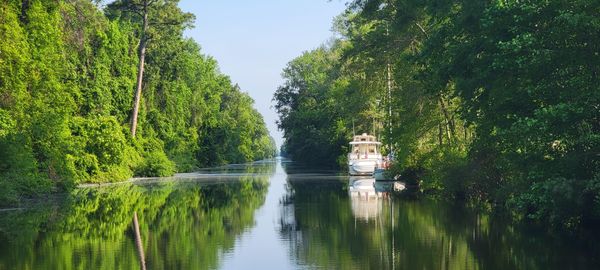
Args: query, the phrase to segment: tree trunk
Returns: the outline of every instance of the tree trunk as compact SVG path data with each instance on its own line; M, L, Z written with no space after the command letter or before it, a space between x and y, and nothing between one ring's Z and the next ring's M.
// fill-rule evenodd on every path
M444 102L441 94L438 96L440 105L446 121L447 127L448 139L451 141L455 134L455 130L453 122L454 121L450 118L448 110Z
M143 245L140 232L138 219L137 214L137 212L134 212L133 223L134 231L135 235L136 245L138 252L140 263L140 267L142 270L146 270L145 257L143 247Z
M141 36L139 52L139 64L137 80L137 86L134 99L134 106L131 119L131 133L132 137L135 137L136 133L139 108L141 96L142 88L143 76L145 60L146 47L147 43L146 37L146 33L148 26L148 16L147 5L145 5L143 12L143 28Z
M443 135L442 128L442 123L439 123L438 126L438 142L440 147L442 146L443 142L443 137L442 133Z

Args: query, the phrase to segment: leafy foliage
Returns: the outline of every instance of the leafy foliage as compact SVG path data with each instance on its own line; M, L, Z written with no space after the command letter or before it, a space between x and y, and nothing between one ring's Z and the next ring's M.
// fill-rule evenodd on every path
M599 82L600 6L597 1L475 1L355 0L350 3L345 13L336 18L334 27L342 36L330 50L338 56L325 63L319 49L306 53L290 62L284 74L286 81L275 96L286 141L286 150L295 160L312 162L318 159L332 164L333 158L323 159L321 155L306 155L325 149L342 158L346 151L342 142L349 140L353 121L360 124L359 132L374 131L397 154L393 170L409 181L419 181L425 189L440 190L453 197L474 200L509 209L527 219L573 228L600 223L600 217L595 209L599 192L595 184L600 170L600 99ZM300 63L309 63L304 72L291 73ZM326 110L328 99L322 97L335 97L336 105ZM325 134L315 138L319 145L308 140L312 134ZM321 82L347 82L343 84L326 83L314 84L316 77ZM331 130L345 130L336 136L331 137ZM322 69L322 62L333 68ZM326 140L333 137L336 143Z
M338 157L343 154L343 146L347 143L345 139L351 130L346 129L347 124L342 117L345 97L336 91L349 83L343 78L337 78L335 74L339 74L339 67L335 65L339 58L339 49L338 44L331 48L323 47L311 52L307 52L300 57L289 63L283 74L286 80L285 84L276 91L274 99L278 103L274 106L280 115L279 127L285 131L287 154L296 160L314 165L329 165L334 164L338 161Z
M81 182L104 182L124 180L134 175L163 176L214 164L233 162L245 162L272 157L275 153L275 146L266 129L263 119L253 107L253 101L220 72L215 60L201 53L199 45L183 36L183 29L188 26L190 16L176 7L177 1L169 1L168 8L153 10L153 16L169 22L170 27L154 26L149 30L152 40L148 45L144 87L138 124L138 136L134 139L127 136L136 82L140 33L135 17L109 4L103 12L90 0L63 1L11 0L0 4L0 204L17 203L21 198L51 191L68 189ZM226 132L211 133L219 128Z

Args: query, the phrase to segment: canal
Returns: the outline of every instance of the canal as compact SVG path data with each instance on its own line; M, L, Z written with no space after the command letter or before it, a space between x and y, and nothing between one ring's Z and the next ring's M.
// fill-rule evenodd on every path
M358 195L351 192L349 177L333 172L302 169L288 161L279 159L243 165L233 165L180 175L172 178L148 179L99 187L84 187L63 198L54 198L19 209L0 211L0 269L139 269L143 263L149 269L598 269L598 252L536 230L512 224L499 217L491 216L466 207L439 200L395 196L378 198ZM137 218L144 257L140 258L133 221L134 214Z

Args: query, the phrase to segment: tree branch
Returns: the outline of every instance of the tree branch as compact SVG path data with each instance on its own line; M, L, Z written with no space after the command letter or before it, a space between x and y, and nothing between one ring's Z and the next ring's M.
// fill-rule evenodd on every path
M418 27L423 33L427 38L428 36L428 34L424 28L417 22L415 23Z

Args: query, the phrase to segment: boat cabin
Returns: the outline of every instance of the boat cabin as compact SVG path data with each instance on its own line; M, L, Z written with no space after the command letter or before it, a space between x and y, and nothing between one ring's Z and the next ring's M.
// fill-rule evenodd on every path
M354 136L353 140L354 141L350 142L351 148L351 152L352 158L359 159L368 159L370 155L372 159L380 156L379 148L381 143L377 141L375 136L369 135L363 133L362 135L358 135Z

